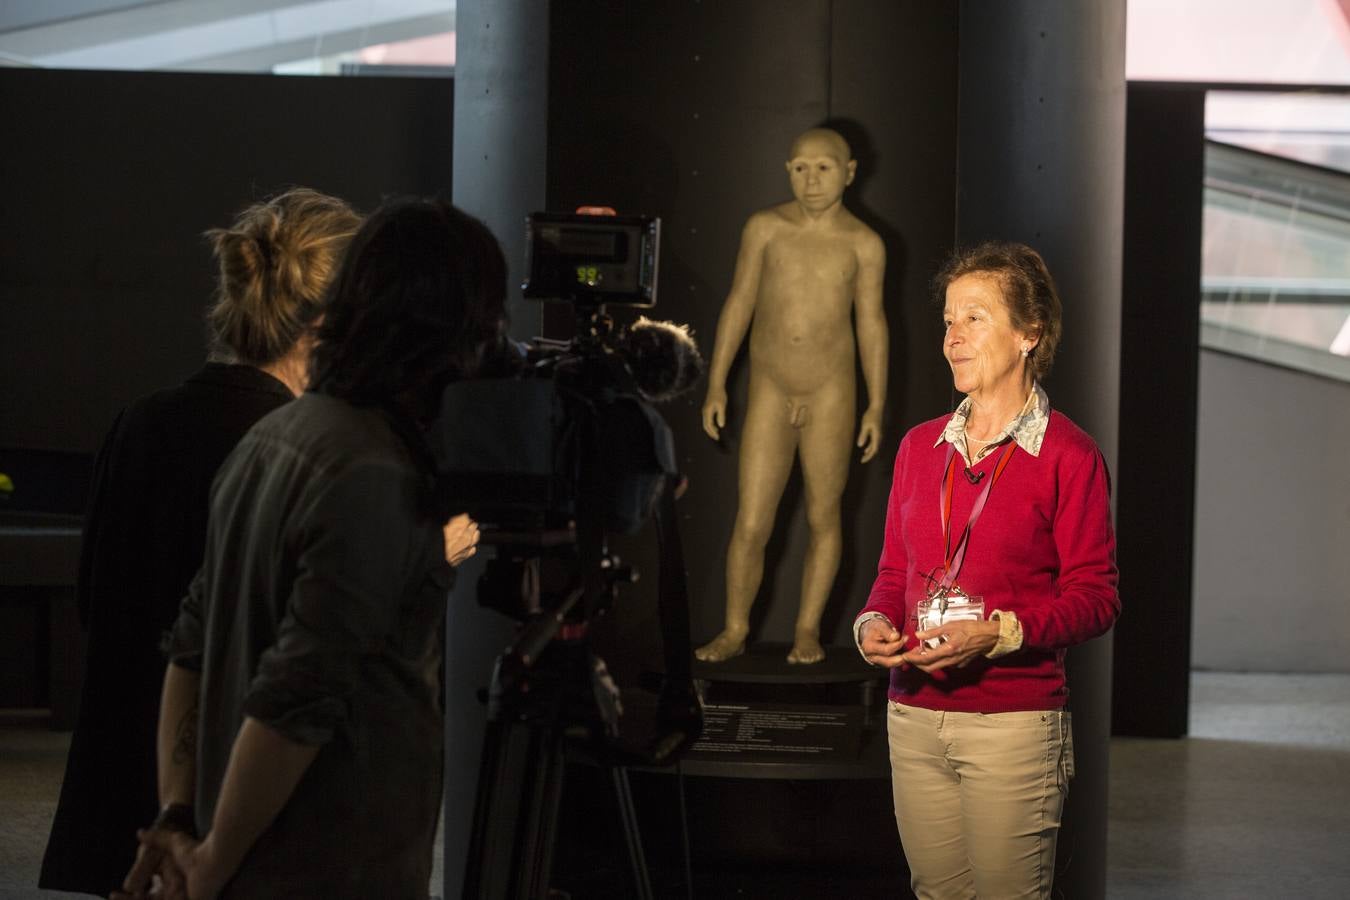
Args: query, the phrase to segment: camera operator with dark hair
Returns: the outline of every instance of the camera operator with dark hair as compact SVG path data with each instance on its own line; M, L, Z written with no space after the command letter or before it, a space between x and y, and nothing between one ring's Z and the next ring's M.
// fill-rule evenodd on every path
M448 528L432 501L434 466L424 438L446 384L473 374L502 331L506 269L498 244L483 224L443 202L399 201L376 211L355 237L333 286L315 351L311 392L259 422L225 463L213 490L205 560L172 631L159 738L161 822L143 835L143 852L124 887L134 895L146 891L157 869L165 897L426 897L440 794L443 739L438 677L445 598L455 565L474 551L476 527Z

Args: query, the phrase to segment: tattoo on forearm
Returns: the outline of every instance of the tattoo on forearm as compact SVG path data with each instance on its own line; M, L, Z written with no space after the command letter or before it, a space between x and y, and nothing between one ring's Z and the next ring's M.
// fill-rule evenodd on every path
M172 762L179 766L194 762L197 743L197 730L198 706L195 702L184 714L178 723L172 755Z

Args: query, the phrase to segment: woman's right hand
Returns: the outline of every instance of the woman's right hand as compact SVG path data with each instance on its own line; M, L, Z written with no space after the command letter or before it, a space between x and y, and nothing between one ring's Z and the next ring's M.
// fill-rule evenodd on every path
M909 662L905 657L905 646L909 638L898 631L886 619L876 618L863 625L860 644L865 660L874 665L889 668L893 668Z
M466 513L452 517L443 527L443 534L446 561L452 566L456 567L475 554L480 537L478 524Z

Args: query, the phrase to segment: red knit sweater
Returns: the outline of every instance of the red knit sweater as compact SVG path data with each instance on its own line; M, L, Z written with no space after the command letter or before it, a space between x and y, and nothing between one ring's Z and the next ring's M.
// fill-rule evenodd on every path
M1105 633L1119 613L1114 537L1109 506L1109 476L1103 459L1093 440L1060 412L1052 411L1038 457L1016 448L971 533L958 584L972 595L984 595L985 611L1012 610L1023 625L1023 648L994 660L983 658L929 675L913 667L892 669L889 697L905 704L939 710L993 712L1062 708L1067 702L1063 663L1064 649ZM924 594L924 575L942 563L943 543L939 498L948 444L935 445L949 417L943 417L918 425L905 436L897 454L878 575L863 613L879 611L910 639L905 649L914 649L915 604ZM955 480L951 517L954 543L958 538L983 484L975 485L959 475ZM991 476L1001 451L991 452L972 468Z

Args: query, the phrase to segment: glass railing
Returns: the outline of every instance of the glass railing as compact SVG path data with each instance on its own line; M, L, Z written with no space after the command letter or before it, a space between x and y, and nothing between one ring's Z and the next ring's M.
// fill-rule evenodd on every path
M1350 174L1209 140L1206 146L1201 331L1202 346L1350 382Z

